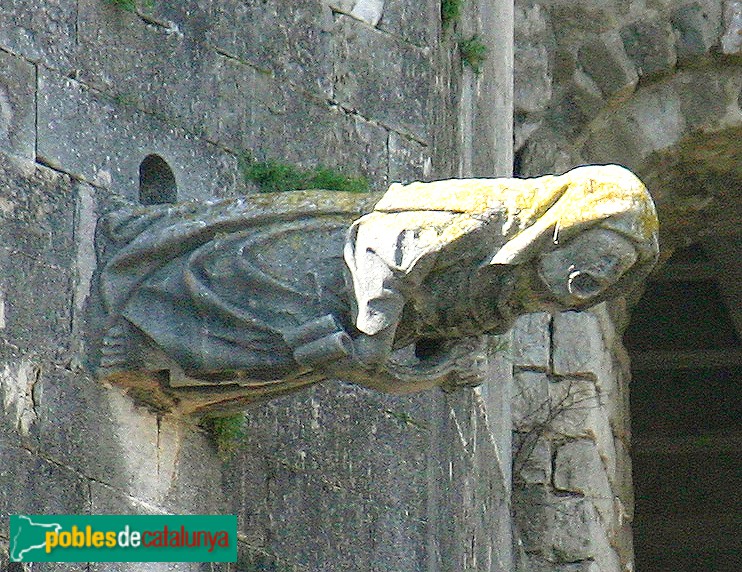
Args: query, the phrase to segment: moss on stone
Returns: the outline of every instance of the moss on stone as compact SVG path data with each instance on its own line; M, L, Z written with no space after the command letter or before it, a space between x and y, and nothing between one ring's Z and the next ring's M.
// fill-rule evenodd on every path
M244 436L244 414L240 413L235 415L227 416L207 416L202 419L200 424L208 433L216 446L219 456L224 459L228 458L234 454L238 444Z
M488 48L476 34L468 39L463 39L459 40L459 50L461 58L463 64L471 69L474 73L479 74L483 63L487 58Z
M318 166L312 169L302 169L292 165L272 160L264 161L257 161L247 152L240 157L241 169L246 182L257 184L260 190L264 192L274 192L313 189L320 189L360 193L369 191L369 181L364 177L348 176L338 171L322 166Z

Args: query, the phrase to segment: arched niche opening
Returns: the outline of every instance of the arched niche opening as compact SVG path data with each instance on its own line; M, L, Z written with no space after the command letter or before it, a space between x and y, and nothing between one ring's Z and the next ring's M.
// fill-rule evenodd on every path
M166 204L177 202L177 186L174 174L167 162L161 156L154 154L149 154L141 163L139 169L139 202L144 205Z
M739 388L742 381L742 285L738 261L742 236L718 235L676 250L666 263L655 272L635 308L625 338L632 362L631 402L633 472L636 506L633 526L636 570L685 572L698 571L732 572L738 569L740 543L738 531L738 501L742 475L739 451L742 446L742 402Z

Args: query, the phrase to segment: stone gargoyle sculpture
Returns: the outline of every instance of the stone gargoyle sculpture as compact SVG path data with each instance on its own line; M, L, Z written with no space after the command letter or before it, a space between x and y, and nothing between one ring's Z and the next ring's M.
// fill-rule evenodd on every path
M106 247L98 274L104 326L97 358L99 375L138 389L165 406L190 411L225 410L286 393L327 378L337 378L391 392L407 392L466 379L482 353L482 334L503 334L522 313L582 309L627 292L643 280L656 262L658 221L651 198L639 179L621 166L583 166L565 174L531 179L469 179L393 185L381 196L317 190L253 195L227 201L129 208L110 213L100 221L98 242Z

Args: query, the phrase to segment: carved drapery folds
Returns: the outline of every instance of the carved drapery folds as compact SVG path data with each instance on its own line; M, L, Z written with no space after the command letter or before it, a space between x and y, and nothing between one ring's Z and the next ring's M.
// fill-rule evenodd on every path
M166 408L177 404L185 411L232 407L284 393L332 376L392 392L406 392L442 384L470 382L486 348L480 336L505 332L517 316L533 311L585 308L630 290L646 276L657 257L657 220L653 204L641 181L620 166L580 167L564 175L525 179L468 179L394 185L383 195L360 195L318 190L255 195L229 201L124 209L106 215L99 227L101 341L95 359L99 375L139 388Z

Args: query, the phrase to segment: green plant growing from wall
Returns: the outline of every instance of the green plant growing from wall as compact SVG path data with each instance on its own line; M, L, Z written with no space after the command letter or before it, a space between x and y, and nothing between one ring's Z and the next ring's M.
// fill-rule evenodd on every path
M207 416L201 419L199 425L208 432L217 449L220 458L226 460L234 454L239 443L245 435L244 428L244 414L241 413L229 416Z
M449 29L460 17L463 6L464 0L441 0L441 16L442 28L445 30Z
M255 161L250 154L244 154L240 159L241 169L246 183L256 183L262 192L272 192L311 189L321 189L354 192L369 192L369 181L363 177L351 177L328 167L319 166L312 169L301 169L293 165L271 160L267 161Z
M125 11L134 13L137 9L137 0L105 0L107 3ZM143 9L151 10L154 6L154 0L140 0L140 4Z
M463 64L471 69L474 73L479 74L483 63L487 58L488 50L487 46L482 42L477 34L468 39L460 39L458 44L461 59Z
M137 7L136 6L136 0L104 0L109 4L118 8L125 11L131 12L135 12Z

